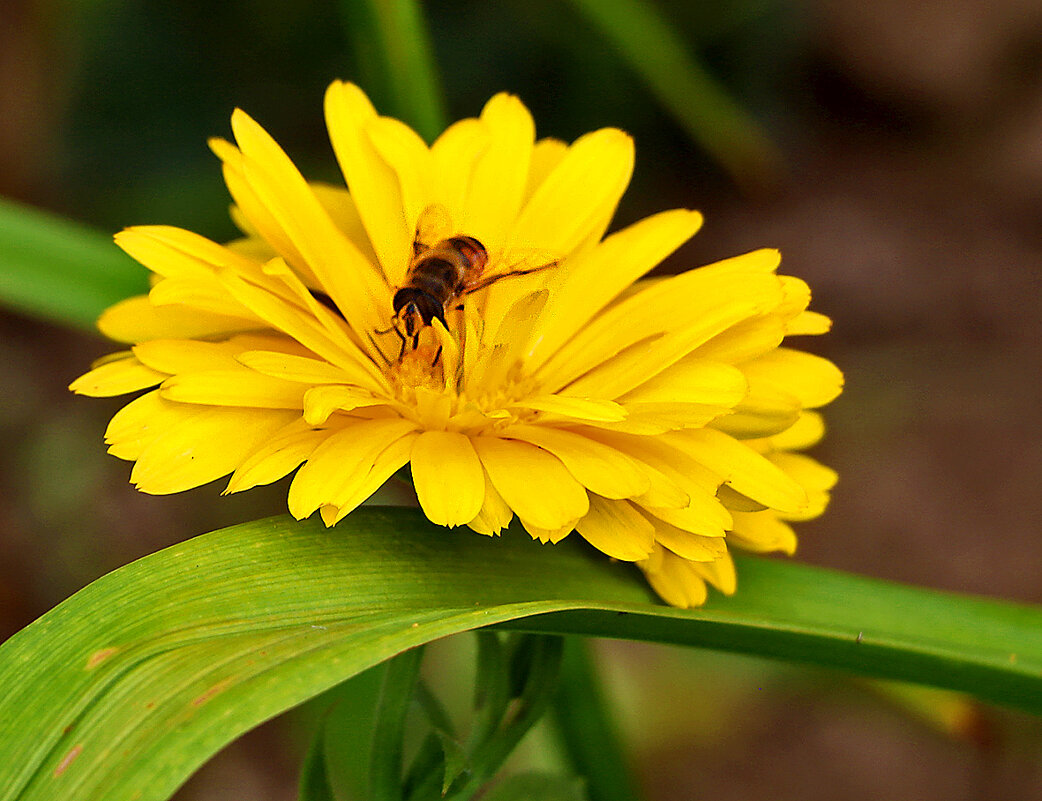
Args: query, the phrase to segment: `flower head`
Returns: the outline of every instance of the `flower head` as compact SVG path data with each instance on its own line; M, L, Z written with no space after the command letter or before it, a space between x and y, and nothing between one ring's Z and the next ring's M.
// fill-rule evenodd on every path
M610 557L638 564L667 603L688 607L704 601L707 581L728 594L736 582L727 542L753 551L793 551L796 538L787 522L821 514L835 474L797 451L818 441L824 429L816 409L839 394L843 377L826 359L780 346L785 336L826 332L829 320L806 309L811 295L804 281L775 274L779 253L763 249L669 278L640 279L699 229L701 215L687 210L666 211L604 236L633 169L633 142L621 130L601 129L573 142L535 138L532 117L517 98L502 93L488 101L479 118L457 121L429 147L402 122L379 116L358 87L337 81L326 92L326 122L348 189L307 182L269 135L241 110L231 116L236 144L214 139L243 238L223 246L179 228L131 227L115 237L120 246L154 273L151 292L110 307L98 322L103 333L131 347L104 359L70 387L83 395L106 396L148 390L116 413L105 434L112 455L135 462L130 480L145 493L173 493L232 474L225 492L237 492L296 473L289 490L289 510L299 519L318 511L328 526L340 521L404 466L409 464L420 506L432 522L497 535L516 517L533 538L555 543L574 531Z

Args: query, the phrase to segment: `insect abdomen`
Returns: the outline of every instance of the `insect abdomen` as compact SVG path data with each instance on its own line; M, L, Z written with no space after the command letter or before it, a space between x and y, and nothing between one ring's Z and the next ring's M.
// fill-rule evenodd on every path
M462 259L464 263L464 273L480 273L488 261L488 253L484 246L475 238L463 235L454 237L448 240L449 244Z

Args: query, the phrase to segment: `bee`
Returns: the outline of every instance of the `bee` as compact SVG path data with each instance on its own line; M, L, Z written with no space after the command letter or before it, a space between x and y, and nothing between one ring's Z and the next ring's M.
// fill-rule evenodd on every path
M435 233L449 230L447 211L438 205L427 206L420 216L413 244L413 255L406 274L403 286L397 289L392 299L393 316L391 328L401 340L400 360L408 346L417 349L421 331L437 320L448 329L447 311L462 309L464 300L468 294L481 290L504 278L526 275L556 266L559 260L551 260L533 267L486 273L490 258L488 250L478 239L468 235L458 234L446 237ZM511 264L515 267L524 260Z

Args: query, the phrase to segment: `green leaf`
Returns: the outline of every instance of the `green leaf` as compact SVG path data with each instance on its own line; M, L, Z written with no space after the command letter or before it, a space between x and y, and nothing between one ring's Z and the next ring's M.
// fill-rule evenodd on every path
M511 670L518 680L517 702L486 741L478 743L469 757L469 771L445 795L447 801L470 801L497 772L524 736L540 718L552 699L556 689L563 648L563 638L527 634L521 639L514 651Z
M592 801L635 801L639 796L628 769L626 750L620 741L615 721L609 712L599 678L586 642L573 637L567 639L558 691L550 715L573 772L585 779L587 793Z
M443 732L438 732L437 735L442 749L444 772L441 789L439 797L443 797L455 781L467 770L469 765L468 756L460 744L454 739L448 736Z
M341 0L341 7L348 35L371 97L384 112L408 123L429 142L445 129L447 122L443 93L421 5L415 0Z
M66 325L92 330L99 314L108 306L127 297L148 291L147 272L112 243L111 237L79 224L24 206L0 198L0 303L23 313Z
M502 719L510 699L509 674L507 660L502 643L498 635L492 632L478 632L477 637L477 647L474 708L476 713L472 728L468 738L468 743L472 748L475 744L486 741Z
M732 599L714 595L702 610L676 610L657 604L636 568L611 561L574 538L556 546L542 546L515 529L498 539L432 526L416 510L364 508L333 529L279 518L244 524L195 538L140 560L99 579L0 646L0 799L142 801L167 798L206 759L241 733L373 665L434 638L489 625L547 633L574 633L691 645L789 659L972 692L981 698L1042 713L1042 610L1005 602L946 594L774 560L747 557L739 563L739 591Z
M708 71L697 61L673 27L653 3L643 0L572 0L573 5L595 25L644 81L660 102L682 126L689 136L712 156L746 189L769 188L778 180L780 168L780 156L762 128Z
M298 801L336 801L327 767L325 742L327 737L324 717L316 733L302 765L298 796Z
M389 662L382 686L373 733L370 768L370 787L368 797L376 801L400 801L403 797L402 785L403 775L403 740L407 713L411 705L422 659L422 647L416 647L398 655Z

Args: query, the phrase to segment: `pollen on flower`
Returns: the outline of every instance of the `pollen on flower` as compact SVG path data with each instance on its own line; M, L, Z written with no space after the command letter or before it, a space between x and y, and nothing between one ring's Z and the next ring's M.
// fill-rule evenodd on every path
M797 542L790 523L823 513L836 473L802 453L825 433L819 409L840 394L843 375L828 361L787 346L786 337L827 332L828 319L807 309L811 293L803 281L776 273L781 257L766 248L654 282L643 277L698 230L702 215L685 209L666 211L605 235L633 168L633 140L616 129L597 130L571 143L535 138L533 119L517 97L492 97L478 117L452 125L430 146L398 121L379 116L359 87L337 81L326 92L326 121L347 188L307 182L267 132L240 110L231 116L235 143L213 140L243 237L224 246L178 228L134 227L117 235L118 244L155 274L150 294L114 305L101 318L104 333L131 347L96 363L71 389L97 397L144 391L115 415L105 434L112 454L135 463L130 478L144 493L174 493L230 475L225 492L242 491L295 473L287 496L290 513L335 525L408 464L422 511L435 523L496 535L516 520L533 538L551 543L576 534L609 557L636 564L665 601L681 607L702 604L709 584L728 594L736 587L730 547L792 553Z

